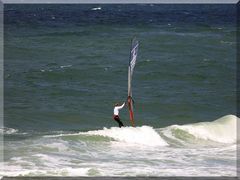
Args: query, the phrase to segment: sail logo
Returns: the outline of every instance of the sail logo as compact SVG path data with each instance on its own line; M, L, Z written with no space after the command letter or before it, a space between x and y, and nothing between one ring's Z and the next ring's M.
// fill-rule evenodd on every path
M132 59L130 63L131 69L132 71L136 63L137 56L138 44L136 44L136 46L132 49L131 53L132 57L131 59Z

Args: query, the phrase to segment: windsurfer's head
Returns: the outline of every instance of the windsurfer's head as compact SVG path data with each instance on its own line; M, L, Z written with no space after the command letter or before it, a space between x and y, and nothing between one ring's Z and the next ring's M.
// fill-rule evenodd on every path
M119 103L115 103L115 106L119 106Z

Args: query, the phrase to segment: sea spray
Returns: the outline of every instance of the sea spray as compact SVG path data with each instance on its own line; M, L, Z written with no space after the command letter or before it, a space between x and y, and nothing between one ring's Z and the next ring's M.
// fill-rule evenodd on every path
M0 128L0 132L1 136L3 134L13 134L18 132L18 130L16 129L4 127L2 128Z
M206 122L182 125L183 126L175 125L159 129L148 126L134 127L125 127L121 128L115 127L96 130L91 130L86 132L80 131L76 132L70 131L58 131L52 132L48 135L38 132L37 136L32 136L16 141L8 141L5 137L5 156L4 169L0 172L0 176L98 176L147 176L151 175L158 176L160 174L164 176L183 175L200 176L204 173L209 176L216 175L229 175L234 176L236 173L236 144L223 144L222 142L226 143L230 143L234 141L236 116L230 115L221 118L211 122ZM182 146L177 146L170 139L174 137L177 143L182 142ZM191 138L196 142L189 145L186 138ZM203 147L198 139L205 139L206 143ZM183 133L175 134L170 133L180 129ZM10 136L25 136L22 134L14 134L7 135ZM213 140L221 142L212 143Z
M93 135L104 136L112 138L115 140L127 143L143 145L150 146L166 146L168 145L161 137L152 127L148 126L143 126L141 127L125 127L121 128L113 127L109 129L107 128L102 129L104 130L89 131L85 133L81 133L84 134L89 135Z

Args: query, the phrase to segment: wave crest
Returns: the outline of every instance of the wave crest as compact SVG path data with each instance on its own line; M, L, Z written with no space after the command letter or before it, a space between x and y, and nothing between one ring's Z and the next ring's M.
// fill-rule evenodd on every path
M213 141L221 143L236 143L237 133L237 121L239 118L233 115L226 115L212 122L203 122L185 125L173 125L163 129L163 131L164 135L168 137L170 136L177 139L186 140L190 138L194 138Z
M0 128L0 134L9 134L7 135L11 134L15 134L19 131L17 129L11 128L4 127Z
M168 145L166 141L164 141L161 137L152 127L148 126L144 126L140 127L122 127L124 128L113 127L109 129L107 128L105 128L102 130L89 131L85 133L81 133L81 134L90 135L95 135L109 137L115 139L113 140L124 142L130 144L135 144L151 146L166 146Z

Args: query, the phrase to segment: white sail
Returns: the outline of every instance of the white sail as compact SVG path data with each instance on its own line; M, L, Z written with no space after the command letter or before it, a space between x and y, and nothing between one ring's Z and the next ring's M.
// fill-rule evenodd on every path
M137 56L139 43L138 42L136 39L133 39L132 41L130 53L129 65L128 70L128 96L132 96L132 90L131 86L132 80L133 71L136 63Z
M133 107L132 90L132 78L133 72L136 62L138 50L138 46L139 44L137 40L133 38L130 51L130 55L128 71L128 99L127 97L128 102L128 106L130 118L130 121L133 127L135 126L134 119Z

